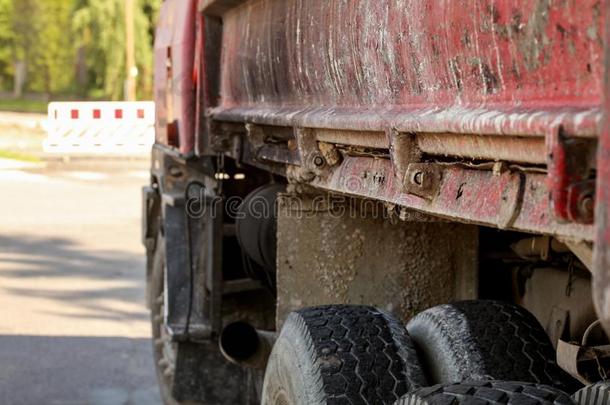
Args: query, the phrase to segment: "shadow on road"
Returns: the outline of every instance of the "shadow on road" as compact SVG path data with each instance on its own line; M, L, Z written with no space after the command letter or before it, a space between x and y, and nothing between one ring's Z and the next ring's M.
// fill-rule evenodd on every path
M151 343L149 339L135 339L112 337L72 337L20 336L0 336L0 404L43 404L56 405L89 404L93 405L160 404L157 388L154 384Z
M140 169L124 167L106 171L104 165L91 163L89 167L73 171L64 166L53 170L39 168L37 173L16 169L0 170L0 181L3 194L0 200L0 353L0 405L81 405L159 404L151 346L149 313L145 306L145 267L144 250L139 241L140 189L143 178Z
M145 272L144 258L139 254L133 254L121 251L86 251L75 242L65 238L24 235L13 235L9 237L0 235L0 276L5 279L17 280L18 287L12 283L2 288L8 293L21 296L66 301L72 308L83 311L61 315L79 318L113 320L147 320L148 316L144 308L143 280ZM78 287L69 289L53 287L54 280ZM109 309L108 302L118 304ZM127 305L131 310L120 309ZM31 282L19 282L30 278ZM141 310L135 309L137 304Z

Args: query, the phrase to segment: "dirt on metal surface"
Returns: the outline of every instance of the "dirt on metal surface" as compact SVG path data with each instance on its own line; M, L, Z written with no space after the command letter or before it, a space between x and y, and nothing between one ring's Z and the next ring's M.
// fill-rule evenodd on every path
M571 240L593 240L593 226L559 221L553 217L549 208L547 178L544 174L530 173L508 170L496 173L490 170L478 170L456 165L443 167L442 178L438 193L433 199L429 200L404 192L401 179L397 178L390 160L348 156L344 159L340 165L331 169L325 177L316 178L312 183L316 187L349 195L375 199L449 219L459 218L461 221L505 229L510 229L564 236Z
M476 227L466 225L428 222L393 222L376 215L383 215L383 209L375 211L381 205L370 202L357 202L355 206L334 205L331 210L292 196L280 203L278 234L278 320L283 320L288 312L300 307L324 304L359 303L378 306L394 313L405 320L419 311L442 302L476 297L477 254L478 240ZM367 215L360 211L363 206L371 210Z
M224 30L221 93L223 98L211 114L215 120L286 126L367 131L385 131L393 129L399 132L534 136L545 136L551 128L561 126L569 136L597 137L600 120L603 45L601 37L604 16L598 0L551 2L547 0L523 0L511 3L482 0L474 2L463 0L430 3L404 0L382 2L352 1L300 2L296 0L261 0L247 2L223 14ZM524 161L536 161L530 154Z
M355 1L303 2L295 0L262 0L249 2L224 14L223 107L246 106L380 106L434 106L440 108L462 105L475 106L517 106L534 108L557 106L599 106L603 49L601 37L603 18L598 0L558 2L551 7L551 0L522 0L515 3L459 0L429 3L407 0L381 2ZM581 35L582 27L586 27L587 35Z

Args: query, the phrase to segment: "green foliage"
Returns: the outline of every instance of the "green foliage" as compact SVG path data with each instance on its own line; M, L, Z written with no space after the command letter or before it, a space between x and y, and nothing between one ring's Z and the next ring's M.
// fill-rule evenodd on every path
M48 102L43 100L31 99L26 99L0 98L0 111L24 112L31 113L46 113L48 108Z
M109 99L122 99L125 77L125 27L124 0L0 0L0 90L12 89L17 64L22 63L27 73L24 90L53 96L74 94L83 97L91 97ZM150 98L152 91L152 50L154 26L159 7L160 0L136 0L135 26L136 44L136 61L139 69L138 86L140 98Z
M70 32L65 27L69 27L72 7L72 0L46 0L38 2L37 13L35 17L36 40L31 49L32 54L28 64L28 71L31 78L29 82L30 89L36 92L42 92L51 95L67 90L73 81L74 69L74 54Z
M136 60L139 71L138 82L139 96L142 98L151 98L153 91L153 58L154 28L157 20L160 4L160 0L139 0L136 8L135 25ZM152 46L142 46L144 43Z
M12 28L13 12L13 4L12 0L0 0L0 90L7 89L11 85L13 74L13 62L14 32Z
M89 89L101 89L105 95L113 99L118 99L122 96L125 66L125 56L124 42L125 32L123 4L122 0L85 0L77 9L74 15L73 26L76 35L75 42L76 47L85 53L85 61L88 73L88 85L93 86Z

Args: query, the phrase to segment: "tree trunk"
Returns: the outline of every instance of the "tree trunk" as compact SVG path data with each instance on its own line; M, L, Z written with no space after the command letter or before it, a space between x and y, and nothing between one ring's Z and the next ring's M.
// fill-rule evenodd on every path
M24 87L26 82L27 70L25 61L19 60L15 62L14 86L13 94L15 98L19 98L22 96Z

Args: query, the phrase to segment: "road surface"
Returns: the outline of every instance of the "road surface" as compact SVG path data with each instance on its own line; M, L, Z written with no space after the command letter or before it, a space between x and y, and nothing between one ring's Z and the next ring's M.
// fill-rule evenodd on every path
M0 160L0 309L0 405L70 404L115 405L126 404L159 404L150 347L148 313L144 306L144 268L143 249L140 244L140 188L146 181L146 164L126 166L122 168L104 169L104 164L77 169L66 167L51 170L17 165L12 162Z

